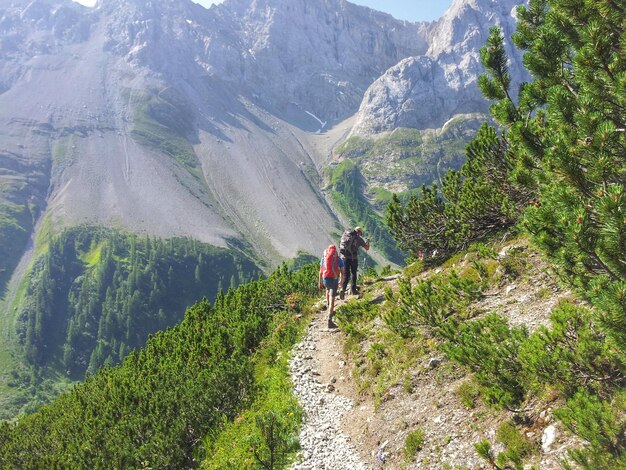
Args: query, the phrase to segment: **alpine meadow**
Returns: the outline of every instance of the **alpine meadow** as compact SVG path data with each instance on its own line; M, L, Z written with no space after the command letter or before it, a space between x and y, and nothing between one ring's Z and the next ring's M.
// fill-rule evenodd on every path
M0 467L12 468L392 469L626 469L626 5L617 0L454 0L439 21L412 23L341 0L228 0L207 9L186 0L109 0L90 8L65 0L16 0L0 4L0 427ZM358 290L323 290L320 257L354 227L365 240L358 251Z

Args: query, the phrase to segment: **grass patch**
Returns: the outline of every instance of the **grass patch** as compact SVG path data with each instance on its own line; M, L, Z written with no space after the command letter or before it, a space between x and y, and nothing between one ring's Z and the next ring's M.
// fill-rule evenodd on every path
M369 300L364 299L349 302L337 308L337 320L341 329L347 336L344 346L344 352L351 357L355 365L353 373L359 392L373 397L376 408L381 404L388 391L392 386L399 385L407 392L411 391L411 376L410 371L425 354L425 344L420 337L404 338L379 325L381 312L387 308ZM387 302L394 304L392 300Z
M86 267L90 268L97 265L101 263L102 251L106 242L102 241L98 243L93 243L88 251L79 256L79 257Z
M425 440L425 432L421 429L416 429L408 434L405 440L405 444L403 448L403 454L407 463L413 460L417 454L423 447Z
M191 130L192 124L190 119L193 114L189 108L177 96L160 93L152 93L154 94L141 96L133 95L133 104L135 108L133 123L134 125L131 134L139 144L156 150L172 158L196 178L201 179L202 177L199 161L192 146L184 135Z
M1 295L21 257L26 247L28 240L33 228L33 217L27 205L23 205L8 203L4 203L0 205L0 293Z
M506 252L501 261L501 265L504 271L504 275L510 279L515 279L524 278L530 266L528 259L528 255L525 248L512 248Z
M479 385L472 380L467 380L469 381L464 382L457 388L456 393L463 405L468 409L473 409L480 395L480 389Z

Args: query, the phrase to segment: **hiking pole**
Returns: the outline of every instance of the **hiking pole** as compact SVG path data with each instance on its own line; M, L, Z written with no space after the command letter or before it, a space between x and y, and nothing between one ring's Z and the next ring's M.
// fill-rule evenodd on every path
M367 256L364 252L363 257L363 264L362 271L361 275L364 276L367 270Z

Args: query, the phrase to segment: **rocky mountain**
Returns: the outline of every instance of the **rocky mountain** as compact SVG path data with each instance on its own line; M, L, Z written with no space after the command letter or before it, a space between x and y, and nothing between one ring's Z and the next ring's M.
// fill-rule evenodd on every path
M2 87L0 119L3 123L3 167L14 173L2 198L21 204L31 203L47 213L55 226L80 223L112 224L161 236L183 235L221 246L230 238L250 239L262 258L293 257L298 250L318 251L337 222L309 176L317 172L317 163L292 129L316 130L334 119L342 119L353 113L365 89L379 74L405 56L425 51L424 26L396 21L390 16L344 2L230 1L208 11L190 2L103 2L92 10L70 2L41 1L8 3L2 11Z
M483 72L479 51L486 41L491 27L500 26L505 38L510 38L515 29L515 9L520 4L520 0L455 0L441 19L429 27L428 50L424 54L408 57L389 69L368 88L360 107L353 130L354 135L370 135L393 130L399 127L422 129L435 129L443 127L453 116L488 111L488 103L482 96L476 84L478 76ZM513 84L519 84L528 78L517 53L513 51L509 40L507 50L511 58L510 69Z
M492 24L502 25L507 36L511 31L514 1L456 0L439 23L412 23L342 0L229 0L208 10L188 0L102 0L91 9L68 0L0 0L0 292L1 330L8 332L0 342L0 349L31 349L34 362L63 361L65 372L117 361L144 339L131 335L144 290L149 294L159 318L147 323L171 326L183 312L163 312L155 291L168 298L167 288L182 280L155 260L176 244L154 246L150 239L114 241L114 236L94 234L97 227L163 239L182 237L236 253L267 271L284 260L306 253L319 254L349 224L360 222L373 237L379 263L401 258L381 222L379 193L412 190L462 161L464 147L487 107L475 85L480 69L477 52ZM194 281L200 287L210 265L216 272L207 294L246 279L255 271L239 258L232 260L184 242L177 249L190 259ZM345 159L352 163L350 172L336 165ZM59 241L51 242L52 237L76 226ZM0 361L0 377L9 374ZM348 135L365 139L355 143ZM129 292L126 298L112 292Z
M318 192L318 174L334 141L319 146L312 131L325 130L353 114L361 104L353 133L375 132L400 126L441 126L452 114L486 109L473 85L479 70L476 51L492 23L503 24L515 2L456 1L439 24L411 23L344 1L230 0L208 10L187 1L106 1L90 9L68 1L48 0L4 2L0 14L1 41L0 108L3 177L2 200L30 209L31 214L46 214L55 228L84 222L117 226L160 236L183 235L223 247L232 238L248 239L262 258L291 257L299 250L319 251L338 220Z

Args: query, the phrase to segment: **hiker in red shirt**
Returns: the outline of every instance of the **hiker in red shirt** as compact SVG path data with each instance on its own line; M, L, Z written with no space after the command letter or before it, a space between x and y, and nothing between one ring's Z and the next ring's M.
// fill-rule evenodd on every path
M343 281L344 271L344 261L339 257L336 246L333 244L326 249L320 262L320 267L318 279L320 289L326 287L326 298L328 306L328 329L337 327L333 320L334 314L334 301L338 291L340 283Z

